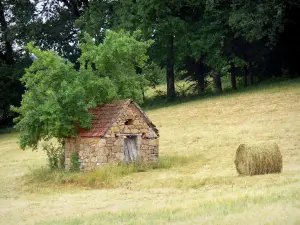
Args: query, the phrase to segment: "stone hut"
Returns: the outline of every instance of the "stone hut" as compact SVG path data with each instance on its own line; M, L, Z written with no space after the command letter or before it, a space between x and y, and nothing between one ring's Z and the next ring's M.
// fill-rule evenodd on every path
M88 111L93 115L92 123L92 127L90 130L80 129L78 138L66 138L65 164L66 168L70 168L72 153L77 152L79 159L81 170L89 170L110 163L126 162L124 163L140 161L142 162L155 161L158 159L159 151L159 136L158 131L155 126L147 116L136 103L131 100L124 100L120 101L117 101L111 104L106 104L100 105Z

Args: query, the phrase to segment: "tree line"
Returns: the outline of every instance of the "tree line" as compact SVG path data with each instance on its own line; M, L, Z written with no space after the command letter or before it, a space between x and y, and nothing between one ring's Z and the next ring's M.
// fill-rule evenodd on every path
M222 94L222 76L230 76L232 89L237 89L237 77L243 77L243 87L248 86L271 77L283 77L287 78L299 76L300 33L296 30L300 27L300 3L296 0L151 0L122 0L118 1L98 0L0 0L0 127L11 125L14 114L10 109L11 105L19 106L24 92L26 88L20 79L25 73L25 69L33 64L27 51L22 47L32 42L42 50L51 50L70 62L75 71L79 71L81 67L88 67L87 63L79 60L84 58L84 43L90 40L90 45L96 45L90 49L88 56L91 69L101 77L104 73L118 84L114 93L126 97L140 98L136 91L139 87L142 92L145 85L156 84L159 79L160 70L164 70L167 87L166 98L171 99L176 98L175 79L178 74L195 82L195 90L200 95L206 91L208 77L212 78L217 92ZM107 36L107 31L123 32L122 38L127 38L129 47L133 40L126 36L138 32L138 41L150 43L146 52L147 58L146 62L143 54L138 55L146 65L141 67L137 61L133 61L122 68L122 64L115 66L119 61L107 61L107 57L101 56L93 50L112 52L103 47L99 48ZM124 47L121 40L115 47L114 57L121 56L125 58L133 55L123 53L132 49ZM142 85L136 88L137 84L125 76L126 71L129 74L140 74L142 77L135 77ZM101 68L100 62L110 67L110 69ZM133 63L133 67L126 66Z

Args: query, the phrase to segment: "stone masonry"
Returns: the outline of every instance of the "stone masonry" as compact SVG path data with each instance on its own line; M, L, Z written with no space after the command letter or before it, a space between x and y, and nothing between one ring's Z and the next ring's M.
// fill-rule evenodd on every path
M138 160L142 162L155 161L158 159L159 153L159 138L158 131L149 119L139 107L135 103L130 100L127 100L127 104L123 103L124 107L120 108L119 114L112 116L110 125L103 135L87 137L83 135L78 138L67 138L66 143L66 148L65 163L67 170L70 166L72 152L77 152L82 170L88 170L111 163L116 163L123 162L124 158L124 139L129 136L135 136L136 140ZM105 107L111 109L114 107ZM93 133L97 135L97 132ZM101 118L100 114L99 118Z

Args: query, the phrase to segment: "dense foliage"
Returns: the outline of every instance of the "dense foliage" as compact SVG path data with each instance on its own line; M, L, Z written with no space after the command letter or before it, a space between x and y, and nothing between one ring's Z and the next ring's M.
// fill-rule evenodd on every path
M25 48L37 58L26 71L25 75L21 79L26 89L20 108L12 107L20 116L16 118L17 124L17 128L21 131L20 138L20 145L22 149L29 147L36 148L40 140L48 140L52 138L57 138L63 145L63 138L77 135L79 127L86 128L91 128L91 116L88 112L88 109L117 98L132 97L137 100L141 99L140 84L139 79L135 79L140 76L135 70L135 66L142 67L147 59L146 52L151 42L138 41L135 36L130 36L129 33L108 31L106 34L106 38L103 44L96 46L90 36L86 35L84 43L80 45L82 54L79 60L80 64L80 69L76 70L74 64L68 60L61 57L53 51L43 51L35 47L30 42Z
M26 48L38 58L27 70L22 80L26 89L27 89L23 96L20 108L15 108L15 111L19 113L17 128L21 131L20 144L23 149L27 146L36 148L38 141L44 138L71 136L75 135L76 121L83 127L89 128L90 124L90 116L87 110L99 103L112 99L115 95L115 91L111 81L106 78L100 78L95 76L90 69L82 68L78 71L74 69L74 65L70 62L61 58L52 51L42 51L29 44Z
M136 72L138 68L142 69L144 66L148 58L146 54L148 49L153 41L138 41L139 32L134 32L132 36L128 33L121 30L120 32L107 31L105 40L97 46L89 34L85 34L85 43L79 45L82 53L79 61L82 65L86 63L89 68L93 68L96 75L100 77L106 77L111 80L116 88L118 98L132 98L139 102L142 100L142 95L140 88L142 80L142 76Z
M25 70L32 62L22 47L31 41L42 50L53 50L42 54L49 54L50 59L45 65L49 71L54 71L58 74L62 74L62 81L69 78L58 70L67 71L78 79L86 78L85 95L90 95L89 85L94 84L96 77L110 84L104 92L111 93L117 98L132 97L139 101L143 100L147 86L154 86L163 80L167 85L167 98L176 98L175 79L179 77L187 78L194 82L195 93L202 94L207 90L209 80L214 82L216 92L222 93L222 77L230 76L232 89L238 89L237 77L243 79L243 86L246 87L260 81L273 77L292 78L300 75L298 60L300 56L300 34L296 31L300 25L300 3L296 0L219 0L215 1L199 0L122 0L118 1L90 0L60 0L56 1L30 0L15 1L11 0L1 0L0 5L0 127L12 125L12 118L17 115L9 110L11 105L20 106L21 96L26 88L29 92L27 84L28 73L36 74L38 72L27 71L22 84L19 79L25 74ZM55 91L63 87L63 82L56 87L48 83ZM69 91L79 91L73 89L76 84L69 83ZM112 33L107 37L107 30L120 32ZM162 80L162 69L166 75ZM33 62L33 69L39 63ZM47 73L40 67L40 73ZM52 97L49 93L44 99ZM134 33L132 38L127 32ZM93 95L90 100L94 105ZM140 29L140 33L133 32ZM38 61L43 60L41 55ZM27 98L25 93L23 101ZM123 38L119 39L120 34Z

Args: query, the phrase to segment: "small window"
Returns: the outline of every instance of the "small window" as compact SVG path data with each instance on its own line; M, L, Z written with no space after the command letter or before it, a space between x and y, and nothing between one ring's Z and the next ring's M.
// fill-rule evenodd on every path
M128 119L125 121L125 125L133 125L133 119Z

